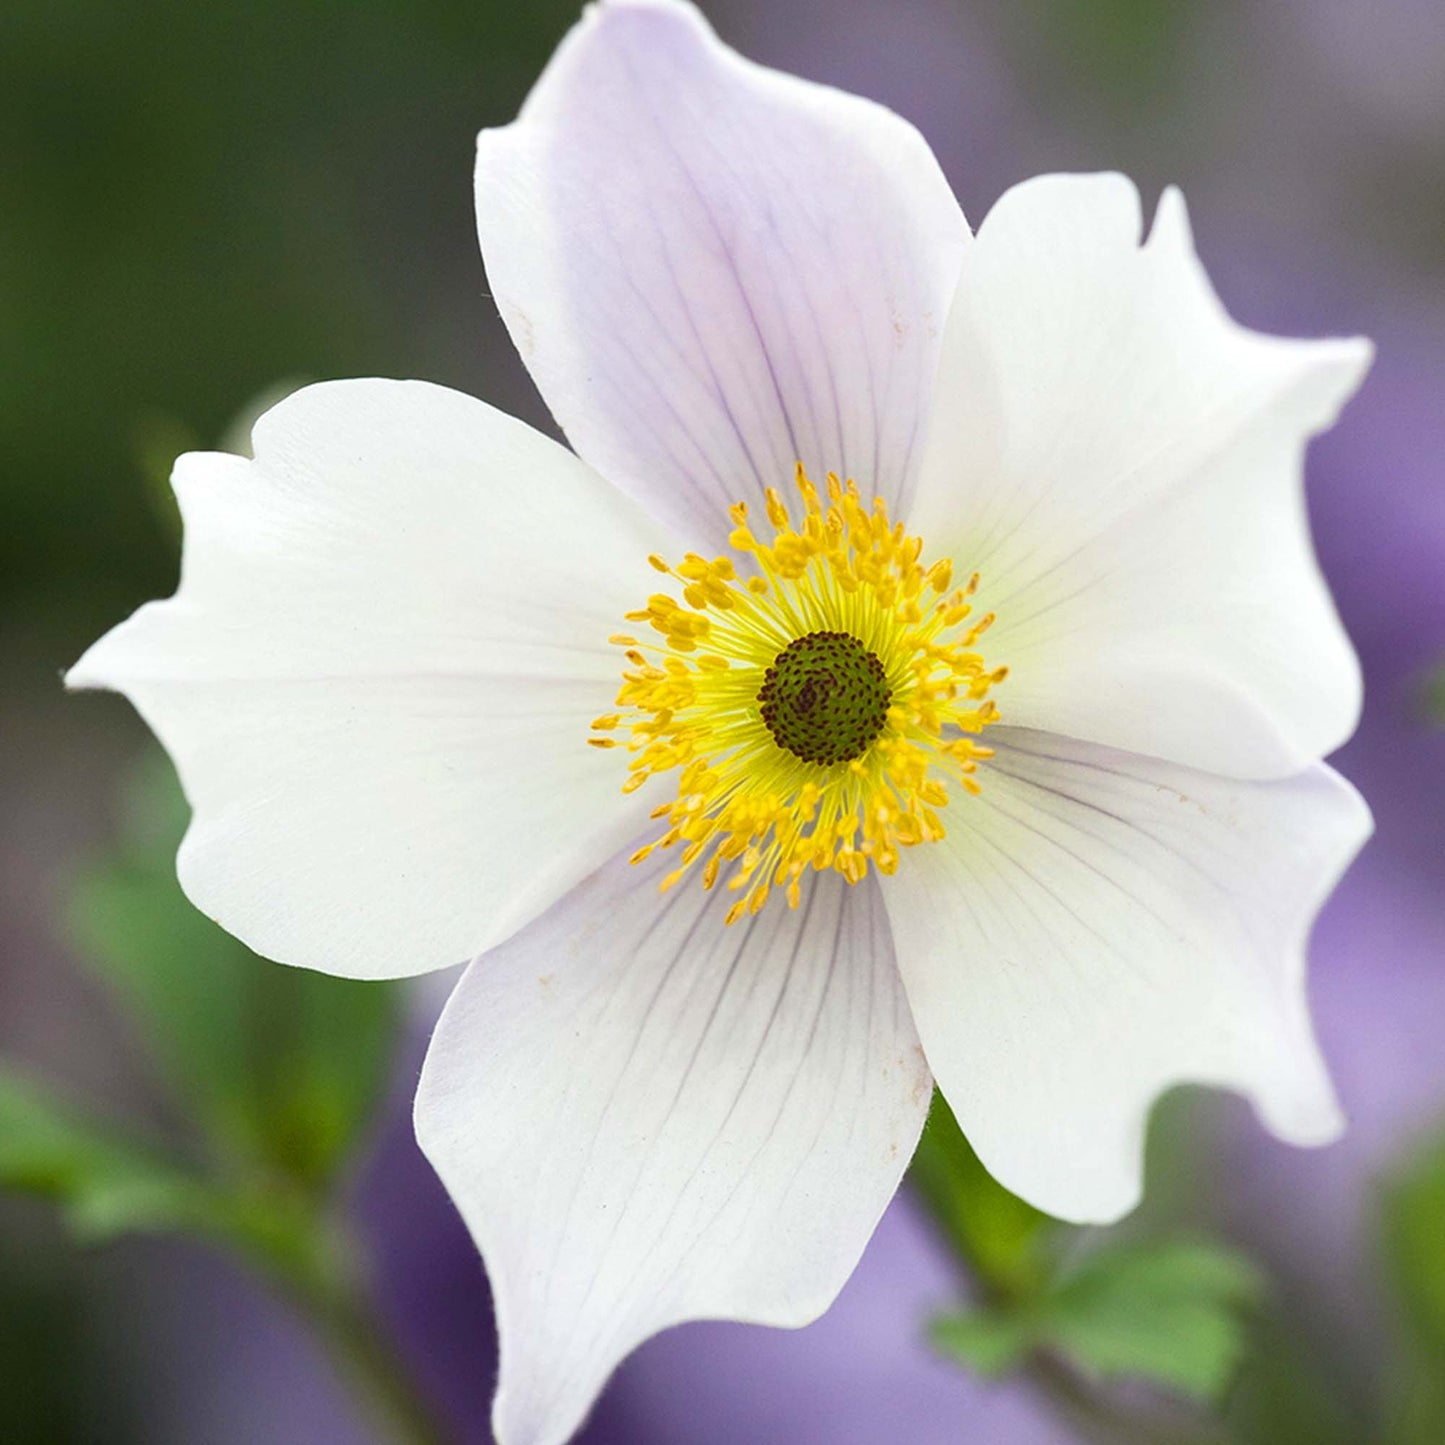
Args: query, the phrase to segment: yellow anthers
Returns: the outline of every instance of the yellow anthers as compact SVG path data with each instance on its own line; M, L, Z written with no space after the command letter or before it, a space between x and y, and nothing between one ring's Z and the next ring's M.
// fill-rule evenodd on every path
M631 856L633 864L675 846L679 864L660 884L671 889L697 864L703 888L712 889L727 866L726 889L739 895L726 914L727 923L760 912L776 888L797 908L806 872L834 870L851 883L897 869L900 848L941 840L952 785L978 795L978 764L993 753L976 738L1000 717L989 691L1005 679L1007 668L989 668L974 646L995 619L972 617L978 574L956 587L951 560L922 564L922 541L893 521L881 497L866 506L855 483L829 473L822 493L799 463L794 479L799 517L776 488L766 489L764 510L773 535L759 539L743 501L729 508L730 546L746 563L745 577L732 557L689 553L675 566L654 553L647 562L672 582L678 594L656 593L626 619L648 625L653 641L615 633L627 663L614 712L592 721L593 747L624 746L632 753L622 790L632 793L654 775L676 770L677 797L651 811L665 831Z

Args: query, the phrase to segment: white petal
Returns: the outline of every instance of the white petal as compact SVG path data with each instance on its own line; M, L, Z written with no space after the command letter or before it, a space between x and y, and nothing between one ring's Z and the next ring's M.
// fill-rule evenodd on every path
M884 912L873 884L850 888L834 874L817 876L797 912L776 906L728 929L721 921L732 895L704 892L692 879L660 897L658 859L632 868L619 858L521 934L471 967L447 1006L426 1061L417 1101L417 1135L472 1230L489 1268L501 1341L500 1383L492 1422L500 1445L557 1445L571 1436L616 1363L645 1337L679 1321L711 1316L795 1327L819 1316L846 1280L908 1163L932 1090L894 963Z
M958 798L946 809L947 839L907 851L885 894L902 974L930 1063L962 1126L987 1166L1003 1184L1050 1213L1078 1221L1109 1221L1128 1211L1138 1200L1146 1115L1158 1092L1180 1081L1211 1084L1247 1093L1274 1134L1298 1144L1334 1139L1342 1123L1309 1020L1305 991L1305 941L1316 911L1370 830L1369 812L1351 787L1322 764L1288 780L1243 783L1048 735L998 728L989 738L1000 745L976 799Z
M818 476L837 469L896 503L911 493L942 329L968 233L962 215L926 143L910 125L876 104L752 65L721 44L692 6L671 0L618 0L589 9L558 51L515 124L480 136L476 171L479 233L491 291L539 388L579 454L699 545L720 545L729 529L725 508L738 499L758 501L765 485L787 486L800 459Z
M181 881L194 903L263 955L356 977L409 974L465 960L539 912L638 829L641 804L621 799L619 755L586 747L590 720L609 709L617 687L618 652L605 640L648 587L647 551L667 544L659 529L561 447L478 401L429 384L367 380L309 386L272 410L254 428L255 461L215 453L182 456L173 478L187 527L181 586L173 599L147 605L96 644L69 674L69 684L126 692L174 756L195 815L178 859Z
M1360 703L1359 671L1312 555L1301 485L1305 440L1329 424L1362 377L1371 353L1364 340L1291 341L1249 332L1228 319L1197 261L1179 192L1166 192L1148 243L1140 247L1138 196L1125 178L1052 176L1011 189L987 217L969 254L945 342L934 425L913 526L960 570L982 572L981 609L997 613L987 655L1013 671L997 698L1006 720L1241 777L1287 776L1333 749L1353 731Z

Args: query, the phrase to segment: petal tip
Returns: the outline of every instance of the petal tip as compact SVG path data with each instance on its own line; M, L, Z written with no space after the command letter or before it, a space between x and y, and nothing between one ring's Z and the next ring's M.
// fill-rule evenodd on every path
M1193 248L1192 229L1187 202L1181 187L1174 183L1168 183L1161 192L1145 247L1151 249L1157 246L1176 245Z
M1098 1182L1097 1187L1082 1187L1077 1194L1067 1200L1052 1191L1037 1198L1021 1193L1022 1197L1039 1209L1067 1223L1080 1226L1108 1226L1118 1223L1136 1210L1144 1198L1142 1158L1130 1166L1129 1173Z
M1010 187L994 204L979 229L980 239L990 233L1022 237L1064 229L1106 250L1121 246L1132 248L1139 246L1143 230L1142 202L1135 182L1119 170L1092 172L1052 172L1031 177Z
M495 154L520 140L529 122L545 122L558 107L571 79L585 62L586 53L605 38L605 31L633 23L640 17L690 27L693 37L708 45L721 48L721 43L705 17L690 0L589 0L569 30L564 34L511 122L483 128L476 137L475 190L479 203L484 187L494 180L487 166Z
M77 661L62 673L63 686L70 692L101 690L121 692L125 691L120 662L125 649L124 644L132 632L136 620L142 613L160 604L151 603L145 605L129 619L113 627L88 647Z
M68 669L62 670L60 677L64 689L69 692L74 692L109 689L110 685L96 666L92 655L100 644L96 644Z
M1342 624L1337 624L1339 637L1339 657L1340 680L1334 728L1322 731L1317 751L1301 763L1301 770L1332 754L1347 743L1357 731L1363 713L1364 701L1364 678L1358 655ZM1321 716L1326 717L1327 713L1322 709ZM1370 812L1366 806L1365 811L1367 818Z
M1317 1076L1306 1085L1298 1096L1284 1100L1256 1099L1256 1107L1260 1120L1269 1133L1290 1146L1301 1148L1323 1148L1338 1142L1347 1130L1348 1123L1323 1066L1320 1061Z
M76 662L61 672L61 682L68 692L100 689L108 686L101 669L97 664L97 655L101 654L110 632L89 646Z
M1340 404L1348 400L1363 382L1374 363L1377 349L1372 338L1361 335L1338 339L1334 344L1339 354L1339 364L1347 383Z

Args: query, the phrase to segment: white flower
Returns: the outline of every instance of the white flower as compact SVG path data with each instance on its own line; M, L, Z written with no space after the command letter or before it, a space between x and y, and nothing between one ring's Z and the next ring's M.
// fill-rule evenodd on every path
M515 124L480 137L476 195L487 277L513 337L577 455L478 402L427 383L363 380L306 387L257 422L253 459L192 453L174 473L187 531L181 587L96 643L68 680L125 691L171 750L195 811L178 866L192 900L265 955L353 977L408 975L477 955L439 1023L416 1103L419 1135L486 1255L503 1343L495 1430L504 1445L566 1440L620 1357L663 1326L706 1315L798 1326L824 1310L848 1275L909 1160L936 1079L989 1169L1029 1201L1071 1220L1113 1220L1137 1201L1146 1112L1160 1090L1186 1079L1242 1090L1278 1136L1306 1145L1334 1138L1341 1120L1306 1014L1303 946L1312 917L1370 828L1365 805L1320 759L1351 732L1359 704L1358 670L1312 558L1300 485L1305 440L1330 422L1369 364L1366 342L1274 340L1230 322L1196 262L1181 196L1168 192L1144 242L1136 191L1120 176L1042 177L1005 194L973 239L924 141L881 107L743 62L681 0L617 0L590 10L558 51Z

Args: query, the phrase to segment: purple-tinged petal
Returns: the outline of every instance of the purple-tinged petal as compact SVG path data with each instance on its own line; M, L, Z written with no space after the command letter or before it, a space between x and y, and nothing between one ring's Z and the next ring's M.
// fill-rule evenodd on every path
M477 221L489 283L518 349L577 452L701 548L719 546L729 530L727 506L788 483L799 460L818 476L836 470L897 505L907 503L920 454L943 324L967 238L966 224L925 142L911 126L879 105L750 64L722 45L692 6L676 0L617 0L590 8L559 50L513 125L480 136L477 167Z
M796 912L779 906L726 928L722 920L733 895L685 883L659 898L659 859L633 867L620 857L520 934L470 967L446 1008L428 1056L417 1101L417 1134L485 1255L496 1303L502 1361L493 1425L501 1445L558 1445L571 1436L616 1363L642 1340L673 1323L706 1316L797 1327L821 1314L846 1280L908 1163L932 1090L895 965L876 886L850 887L834 874L816 875Z

